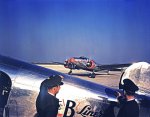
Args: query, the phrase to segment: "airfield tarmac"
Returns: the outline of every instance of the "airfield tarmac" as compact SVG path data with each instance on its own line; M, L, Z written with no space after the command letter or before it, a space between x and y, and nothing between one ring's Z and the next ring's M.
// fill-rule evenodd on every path
M96 73L96 77L94 78L90 78L88 77L91 72L83 70L73 70L72 75L72 76L82 79L97 83L103 85L114 88L118 88L119 83L121 74L123 74L119 71L110 71L108 75L107 73L103 71ZM68 74L69 70L70 69L67 69L62 65L45 64L37 64L40 66L54 70L67 74Z

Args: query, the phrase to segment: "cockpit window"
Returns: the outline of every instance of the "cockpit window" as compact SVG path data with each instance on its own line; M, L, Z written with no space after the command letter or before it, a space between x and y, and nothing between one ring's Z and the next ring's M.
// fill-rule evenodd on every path
M123 79L127 79L125 78L131 79L137 86L138 84L139 89L139 93L146 93L146 94L150 93L150 64L145 62L137 62L139 63L135 63L126 69L125 72L122 77L121 83L123 83Z

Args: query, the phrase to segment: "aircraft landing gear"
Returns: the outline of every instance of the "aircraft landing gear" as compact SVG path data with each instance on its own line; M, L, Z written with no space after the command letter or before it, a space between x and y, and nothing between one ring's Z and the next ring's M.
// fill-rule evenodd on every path
M71 70L68 72L69 76L72 72L72 69L69 69Z
M91 78L95 78L96 74L93 72L92 72L89 77Z

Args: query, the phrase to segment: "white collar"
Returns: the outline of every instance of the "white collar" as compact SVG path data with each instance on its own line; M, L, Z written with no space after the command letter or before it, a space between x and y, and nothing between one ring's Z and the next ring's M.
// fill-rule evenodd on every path
M49 92L48 92L50 95L55 96L55 95Z
M134 98L130 99L126 101L132 101L136 99Z

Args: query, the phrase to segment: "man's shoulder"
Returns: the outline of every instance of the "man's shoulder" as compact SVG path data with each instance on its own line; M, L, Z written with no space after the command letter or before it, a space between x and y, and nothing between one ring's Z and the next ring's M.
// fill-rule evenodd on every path
M59 98L58 100L55 96L48 94L47 97L48 100L58 101L59 103Z

